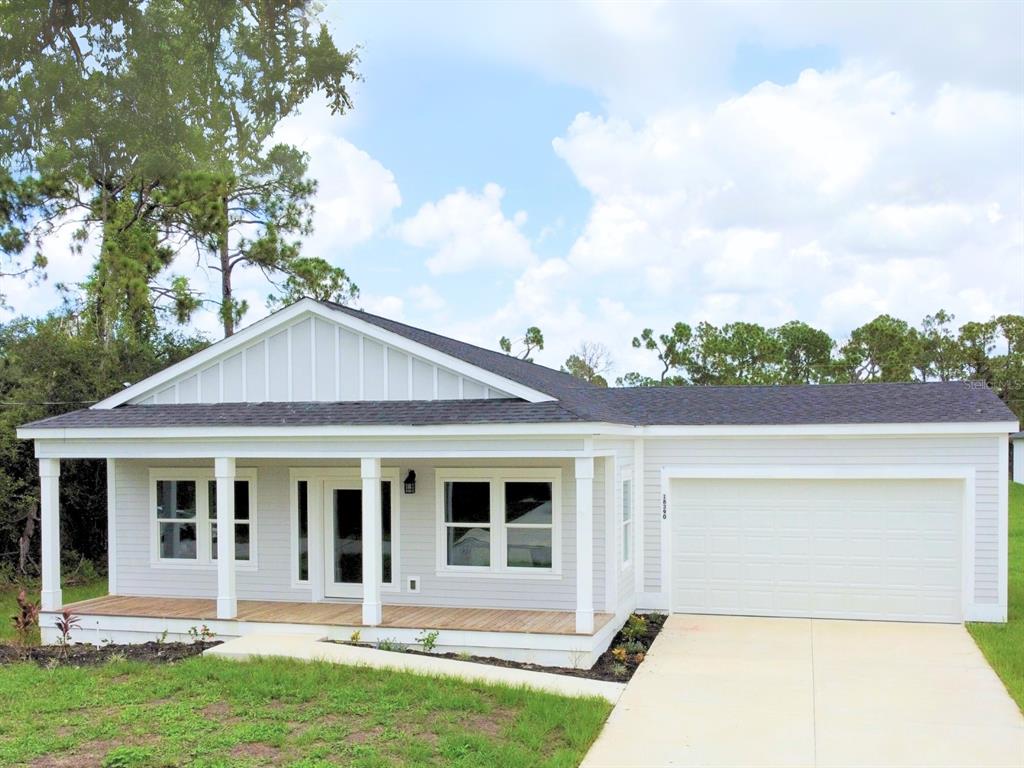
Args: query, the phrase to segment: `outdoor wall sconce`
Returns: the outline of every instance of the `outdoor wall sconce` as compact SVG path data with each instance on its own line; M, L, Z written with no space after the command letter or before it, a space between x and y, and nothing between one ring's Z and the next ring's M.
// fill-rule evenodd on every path
M410 469L404 480L403 485L405 494L414 494L415 492L416 476L413 470Z

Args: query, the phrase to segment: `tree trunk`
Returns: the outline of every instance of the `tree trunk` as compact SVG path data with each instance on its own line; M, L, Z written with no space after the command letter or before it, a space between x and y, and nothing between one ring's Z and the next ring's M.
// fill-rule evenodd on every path
M28 565L32 563L31 554L31 545L34 534L37 517L36 511L33 509L27 516L22 534L19 538L19 557L18 570L21 575L28 575Z
M234 334L234 310L231 279L231 268L229 256L229 243L228 239L229 233L228 202L226 197L221 201L224 207L223 228L220 240L220 249L219 256L221 271L222 304L221 304L223 327L225 339Z

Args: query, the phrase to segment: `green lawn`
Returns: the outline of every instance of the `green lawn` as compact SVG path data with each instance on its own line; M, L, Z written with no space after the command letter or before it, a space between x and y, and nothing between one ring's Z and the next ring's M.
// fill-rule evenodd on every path
M601 699L570 699L531 691L338 665L270 659L247 663L197 657L178 664L157 665L120 661L96 668L42 668L24 663L0 669L0 692L5 714L0 719L0 765L42 764L51 765L159 766L342 765L368 768L391 766L576 766L599 732L612 706Z
M10 619L17 611L16 599L19 588L12 585L0 586L0 643L10 643L14 641L15 633ZM64 586L62 591L64 602L68 603L87 599L107 594L108 583L106 577L79 585ZM40 598L38 585L30 588L26 588L27 595L32 601L38 603ZM38 630L30 640L34 643L38 642Z
M1024 485L1011 482L1009 496L1009 583L1008 606L1009 620L1005 625L978 623L968 624L968 629L992 666L1003 681L1011 695L1024 711Z

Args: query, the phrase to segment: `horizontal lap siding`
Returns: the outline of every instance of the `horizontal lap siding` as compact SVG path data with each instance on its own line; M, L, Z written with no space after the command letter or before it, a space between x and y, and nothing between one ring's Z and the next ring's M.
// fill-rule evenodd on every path
M975 588L975 600L980 603L996 603L998 590L998 476L998 438L991 436L943 436L903 438L861 438L741 439L731 438L649 439L645 441L644 492L645 523L644 548L644 590L656 593L661 591L661 498L660 473L663 466L729 466L786 465L803 466L826 465L871 465L972 466L976 469Z
M416 461L400 463L400 477L413 468L418 479L414 496L399 492L399 571L401 582L399 591L384 591L384 601L393 604L574 610L576 597L575 494L574 462L568 460L447 460L440 462ZM559 467L562 471L562 576L556 579L486 578L436 575L436 551L435 468L440 467ZM128 460L116 461L117 544L118 592L126 595L216 597L216 566L163 566L151 564L149 473L151 467L211 467L213 462L177 461L159 463ZM237 571L238 596L242 599L310 600L310 589L291 587L292 554L291 549L289 467L358 466L354 463L239 461L237 466L257 468L257 571ZM409 575L420 577L420 592L411 594L405 589ZM604 505L595 492L595 530L604 528L598 507ZM595 596L601 597L595 582ZM385 460L384 467L396 466Z

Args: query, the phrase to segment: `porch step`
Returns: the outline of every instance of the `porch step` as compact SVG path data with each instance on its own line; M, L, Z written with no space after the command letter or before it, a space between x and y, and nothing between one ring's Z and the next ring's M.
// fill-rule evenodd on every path
M283 657L309 661L319 661L405 671L421 674L455 677L467 680L526 687L567 696L598 696L616 704L625 687L624 684L521 669L502 667L453 659L401 653L320 641L310 636L256 633L235 638L205 651L204 655L242 661L260 657Z

